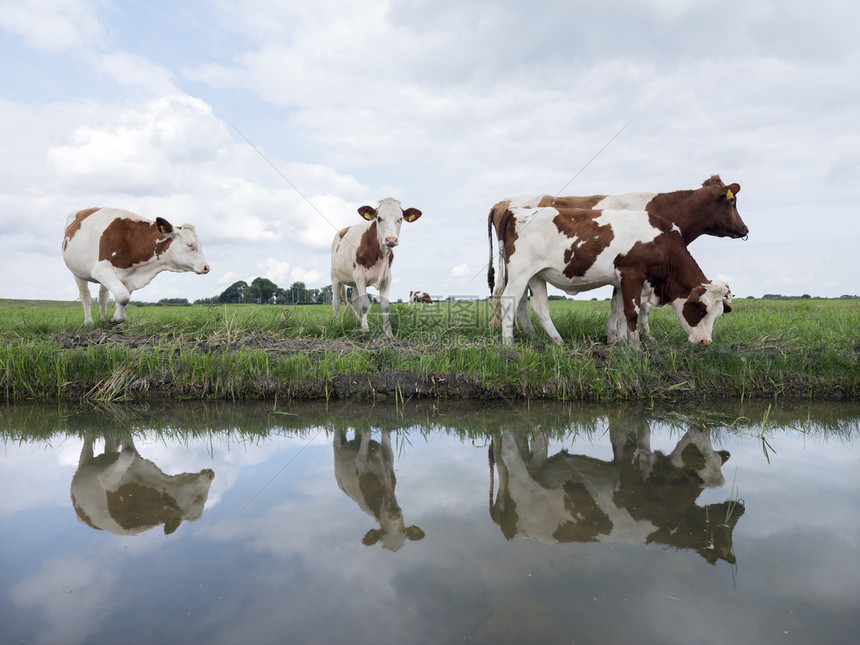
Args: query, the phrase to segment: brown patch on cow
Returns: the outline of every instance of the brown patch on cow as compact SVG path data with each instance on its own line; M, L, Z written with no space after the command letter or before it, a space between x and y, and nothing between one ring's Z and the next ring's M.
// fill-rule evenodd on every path
M122 527L127 530L164 524L166 533L173 532L178 525L180 509L175 499L165 492L137 484L124 484L115 491L106 492L107 507L112 518Z
M172 242L172 238L166 238L159 232L155 223L144 220L133 220L126 218L117 218L108 225L101 237L99 245L99 261L105 260L118 268L129 268L137 264L144 263L158 257L164 253Z
M383 256L383 253L378 241L377 224L375 219L362 235L356 255L357 264L369 269L378 263Z
M65 235L63 243L63 251L67 248L68 243L80 229L83 222L88 216L101 209L101 206L83 210L77 212L73 221L65 228Z
M606 195L594 195L590 196L562 196L556 197L548 196L544 196L538 206L550 206L558 208L568 208L591 209L602 200L606 198Z
M684 318L691 327L695 327L704 319L707 314L707 307L700 301L700 297L705 293L705 286L699 286L692 290L690 295L684 305L682 311Z
M553 221L558 231L567 237L575 240L568 250L564 254L564 261L566 266L562 273L568 278L579 277L583 276L594 263L599 254L604 251L614 238L614 233L610 225L600 225L596 221L603 211L583 209L566 209L554 217Z
M339 231L337 235L341 240L346 235L349 229L349 227L348 227Z

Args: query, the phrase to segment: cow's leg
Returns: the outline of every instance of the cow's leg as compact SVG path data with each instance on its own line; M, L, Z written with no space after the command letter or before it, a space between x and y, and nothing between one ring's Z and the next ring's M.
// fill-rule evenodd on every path
M561 336L554 326L549 313L546 281L538 277L534 277L528 282L532 292L531 302L533 311L552 342L558 345L563 343ZM524 298L521 303L525 302Z
M614 286L611 301L611 306L609 318L605 330L607 344L614 344L619 338L619 325L621 322L623 311L623 304L620 290ZM623 332L624 340L626 340L626 324Z
M103 285L99 285L99 296L98 296L100 316L101 320L107 320L107 307L109 296L109 290Z
M92 272L92 276L105 288L110 290L114 295L116 306L114 314L110 317L110 322L116 324L123 322L126 319L125 310L130 300L131 293L122 282L115 272L114 268L109 265L107 267L98 265L108 264L99 262Z
M339 280L332 275L331 277L332 283L332 299L333 317L336 322L338 317L341 299L341 284Z
M651 331L649 323L649 316L652 306L650 302L644 301L640 303L639 314L639 326L645 335L646 338L653 341L655 339Z
M357 280L353 290L352 303L357 315L361 321L361 326L360 328L362 332L369 332L369 328L367 319L370 306L370 301L367 292L367 287L365 283Z
M508 280L500 300L501 308L502 334L503 344L508 345L513 345L513 336L514 320L517 308L521 299L525 297L528 280L517 276Z
M383 330L386 336L391 339L394 338L389 318L389 301L390 279L390 274L381 280L379 287L380 301L380 305L382 313L382 318Z
M641 293L644 280L631 279L622 279L621 286L621 292L623 307L623 311L627 324L627 329L626 338L634 349L641 350L641 346L638 333L638 310L641 300Z
M85 318L84 321L84 325L93 325L93 320L91 314L91 296L88 282L76 276L74 276L76 284L77 284Z

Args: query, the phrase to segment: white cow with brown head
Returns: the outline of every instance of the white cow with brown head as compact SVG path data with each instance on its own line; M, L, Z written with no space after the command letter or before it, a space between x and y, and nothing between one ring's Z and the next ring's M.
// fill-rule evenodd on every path
M62 249L64 261L74 276L79 289L86 325L92 325L91 298L88 283L100 283L99 304L101 318L105 319L109 292L113 293L117 307L109 322L120 323L126 319L126 309L132 292L145 286L161 271L208 273L210 268L204 256L194 226L187 224L175 227L168 221L159 217L154 222L125 210L109 208L92 208L70 214L67 219Z
M421 216L421 211L414 208L403 209L397 199L388 198L381 200L377 209L367 205L359 207L358 212L366 221L343 229L335 235L332 245L331 256L332 301L334 316L337 320L341 299L345 299L345 286L352 286L356 290L351 301L355 315L361 319L361 332L369 331L367 316L370 304L366 289L372 285L379 291L384 333L391 339L393 336L389 320L389 292L391 281L391 267L394 257L393 248L399 244L400 229L403 221L413 222Z

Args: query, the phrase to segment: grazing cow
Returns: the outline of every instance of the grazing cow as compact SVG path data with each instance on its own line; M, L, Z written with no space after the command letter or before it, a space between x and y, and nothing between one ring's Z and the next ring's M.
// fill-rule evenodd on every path
M71 499L79 520L96 530L106 530L119 535L135 535L162 524L165 535L173 533L183 521L195 521L201 516L214 475L212 469L205 469L197 473L184 473L172 476L164 473L152 462L140 456L130 438L123 442L120 451L115 441L106 437L104 453L94 457L94 440L92 435L87 435L84 441L78 467L71 484Z
M526 207L510 206L503 215L499 245L504 248L502 307L502 334L505 345L513 342L514 317L528 286L548 282L569 293L577 293L606 285L620 288L631 344L638 349L637 314L644 287L648 286L651 303L659 305L670 303L690 342L699 345L710 345L713 325L717 317L731 309L723 301L731 298L728 285L720 281L709 281L689 253L677 226L644 211L604 210L558 207ZM548 307L534 307L534 311L552 341L559 344L563 341L550 320ZM488 233L492 255L492 230ZM544 288L542 303L546 303Z
M547 544L599 541L643 546L653 543L694 550L713 565L720 559L735 564L731 534L744 509L742 502L734 501L699 506L694 503L706 487L720 486L725 482L720 468L729 457L729 452L713 450L707 429L691 427L668 456L651 451L649 426L644 422L633 432L616 433L610 426L614 457L611 462L563 451L548 457L548 439L540 432L530 440L509 430L494 439L489 449L490 469L490 514L507 539L530 538ZM498 492L494 499L493 466L499 473Z
M126 309L132 292L145 286L161 271L208 273L210 270L193 226L189 224L175 227L168 221L159 217L154 222L128 211L109 208L91 208L68 215L62 247L64 261L74 276L78 286L85 317L84 325L93 325L89 282L100 283L99 304L101 319L105 320L109 292L113 293L116 304L115 311L110 319L110 323L122 323L126 317Z
M736 195L740 189L739 184L725 185L717 174L704 181L700 189L657 194L642 192L608 196L603 195L555 197L547 195L522 197L501 201L491 209L487 227L494 226L499 238L504 214L511 205L526 207L553 206L646 211L678 226L685 244L689 244L703 234L719 237L747 238L749 231L736 208ZM618 326L621 320L622 304L619 291L614 288L609 321L606 326L607 342L611 343L619 339ZM534 277L529 286L532 292L532 306L546 308L546 284ZM639 325L647 337L653 339L647 317L651 307L649 292L642 292ZM501 280L494 290L494 313L491 328L498 326L500 309L499 298L505 285ZM533 330L526 308L526 300L523 299L517 313L520 324L530 334ZM504 276L504 247L499 245L499 272ZM620 339L627 340L627 329L622 328ZM490 275L494 272L490 258Z
M378 522L380 529L370 529L361 542L367 547L379 542L386 549L397 552L409 540L421 540L426 535L418 526L405 526L401 509L395 497L396 478L394 473L392 452L389 431L382 431L381 444L371 440L371 432L357 433L353 441L347 441L345 430L337 430L334 439L334 454L335 474L339 487L365 511Z
M421 291L410 291L409 302L412 304L418 304L435 305L431 297L427 292Z
M361 319L361 332L369 331L367 317L370 304L366 287L375 286L379 292L384 334L393 339L389 318L389 301L388 297L391 281L391 266L394 256L392 249L398 245L402 221L413 222L421 216L421 211L414 208L403 209L397 199L387 198L380 201L378 208L365 205L359 208L358 212L366 221L341 230L334 237L331 253L332 302L334 317L337 320L341 298L345 300L346 285L354 287L352 306L355 315Z

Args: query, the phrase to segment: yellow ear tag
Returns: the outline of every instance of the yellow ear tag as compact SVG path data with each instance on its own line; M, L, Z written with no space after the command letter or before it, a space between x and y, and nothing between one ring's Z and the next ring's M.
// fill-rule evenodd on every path
M731 199L735 197L734 196L733 192L729 189L728 188L726 195L727 199Z
M159 228L159 232L163 234L166 234L166 228L162 225L161 225L157 228Z

